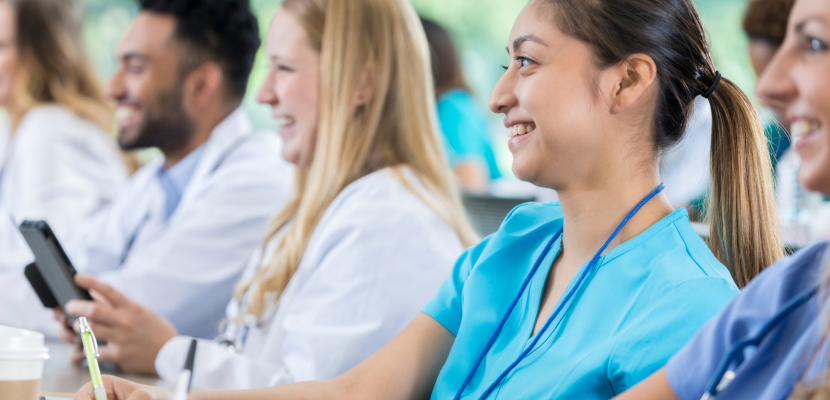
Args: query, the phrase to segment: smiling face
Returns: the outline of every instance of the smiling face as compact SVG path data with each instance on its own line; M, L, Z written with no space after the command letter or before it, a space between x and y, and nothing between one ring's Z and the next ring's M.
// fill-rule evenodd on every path
M282 155L288 161L303 169L309 169L312 163L317 134L318 122L320 74L320 53L313 48L307 33L293 16L281 8L275 16L269 29L265 49L270 65L268 74L257 95L257 100L261 103L270 105L281 136L283 140Z
M531 2L521 13L513 26L508 44L511 61L506 71L491 94L490 107L493 112L505 114L504 124L508 131L508 146L513 155L513 172L520 179L537 185L560 190L575 182L587 182L600 175L614 157L612 148L620 137L612 134L612 125L596 89L605 84L603 74L593 65L591 49L587 44L566 35L557 29L547 5Z
M137 17L117 49L119 68L111 79L107 88L107 95L117 101L116 119L120 130L119 143L123 149L158 147L166 152L178 150L186 145L192 134L194 123L183 107L182 98L183 77L178 68L183 48L173 39L176 22L174 17L147 12L142 12Z
M772 107L782 109L785 114L785 120L795 143L795 148L801 158L799 179L803 186L810 190L830 194L830 50L830 4L825 0L798 0L792 12L786 40L759 82L757 90L763 101Z
M19 63L19 55L16 44L16 23L15 12L13 8L9 3L0 1L0 107L10 108L13 104L13 94L14 82Z

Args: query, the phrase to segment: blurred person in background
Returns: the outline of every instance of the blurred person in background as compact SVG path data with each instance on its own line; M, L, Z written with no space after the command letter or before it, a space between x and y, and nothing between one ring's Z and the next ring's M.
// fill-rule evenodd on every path
M823 194L808 191L799 181L800 158L797 152L791 145L792 137L786 125L784 112L777 103L764 102L766 109L765 132L768 138L773 170L776 177L777 207L779 219L785 230L790 242L804 244L816 238L830 236L830 210L827 203L822 202ZM752 0L744 16L743 27L749 39L749 54L753 68L760 78L783 43L787 29L789 16L795 0Z
M257 23L247 0L140 0L140 11L116 51L119 67L108 85L107 94L119 104L115 115L120 129L119 144L124 149L158 147L164 156L136 172L110 207L86 221L64 246L77 271L92 274L168 319L180 332L200 338L213 338L248 257L264 233L268 220L286 203L293 174L279 154L278 140L272 135L253 134L252 126L240 106L260 41ZM0 323L56 335L58 326L50 310L44 309L27 283L0 282Z
M455 257L478 240L469 227L436 129L428 59L428 47L415 12L405 0L285 0L271 23L265 48L271 66L256 99L271 106L284 141L283 156L297 166L297 195L273 222L261 248L254 251L235 298L228 305L224 333L217 342L201 341L197 350L192 387L203 389L231 389L254 388L331 378L345 372L380 348L404 328L450 274ZM177 379L192 338L178 334L165 320L104 284L81 275L76 281L106 296L107 302L69 302L67 311L88 317L97 335L119 351L101 351L101 358L114 361L129 371L156 373L168 381ZM84 358L79 350L72 357Z
M9 117L0 121L0 273L23 278L23 268L35 259L14 223L26 220L47 220L57 237L63 239L70 237L80 223L112 202L127 177L127 172L120 156L113 135L108 134L112 124L112 110L105 101L102 90L83 48L79 24L69 1L60 0L0 0L0 107L5 108Z
M490 182L501 177L491 143L489 122L483 111L483 107L477 103L464 78L459 57L449 32L433 21L421 17L422 24L429 44L435 95L437 99L437 111L440 128L443 133L445 148L450 164L462 189L469 192L478 193L486 192Z
M784 40L787 28L787 21L795 0L751 0L743 21L743 28L749 39L749 54L752 66L756 73L760 78ZM770 153L774 167L790 146L790 137L782 125L783 117L781 110L772 109L772 114L766 123L765 130L770 144Z

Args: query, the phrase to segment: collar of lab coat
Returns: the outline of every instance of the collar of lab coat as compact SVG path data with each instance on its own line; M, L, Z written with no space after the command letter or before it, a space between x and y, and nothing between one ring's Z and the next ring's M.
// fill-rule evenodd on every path
M7 157L8 150L10 147L10 131L11 127L9 118L4 112L0 112L0 173L1 173Z
M205 183L208 176L216 170L229 154L253 134L252 124L243 110L239 107L213 129L210 136L204 145L204 151L187 188L182 195L181 204L187 203L198 191L194 187Z
M204 145L205 149L201 159L194 173L193 179L198 179L214 171L221 163L228 154L239 143L243 141L252 134L252 126L245 112L240 108L234 111L214 128L210 136Z

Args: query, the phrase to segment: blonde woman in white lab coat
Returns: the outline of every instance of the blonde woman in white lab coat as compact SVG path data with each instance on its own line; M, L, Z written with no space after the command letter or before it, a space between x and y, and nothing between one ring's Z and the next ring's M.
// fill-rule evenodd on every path
M258 95L258 101L271 105L284 142L283 156L298 167L295 198L275 219L261 249L254 253L234 299L227 308L227 321L217 341L199 341L192 387L202 389L234 389L262 387L309 380L330 379L346 371L382 347L411 321L448 275L461 250L475 241L443 154L436 129L427 44L420 23L410 5L404 2L285 0L272 21L265 49L271 63L269 73ZM101 351L101 359L117 362L125 371L156 372L165 380L175 380L183 364L191 338L177 335L169 323L104 284L84 275L77 280L109 300L105 302L71 302L67 307L68 313L90 317L95 334L109 342Z
M20 222L24 219L46 219L58 237L63 239L70 235L78 224L113 200L127 173L113 137L106 133L111 123L111 111L104 100L101 88L83 52L79 28L70 3L57 0L0 0L0 106L7 111L6 117L0 116L0 274L22 274L23 267L34 259L12 221Z

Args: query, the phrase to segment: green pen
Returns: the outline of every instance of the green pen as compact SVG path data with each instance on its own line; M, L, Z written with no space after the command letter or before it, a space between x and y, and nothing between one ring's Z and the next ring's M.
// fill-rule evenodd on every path
M95 400L107 400L106 394L97 360L98 356L98 350L97 341L85 317L79 317L79 326L82 344L87 361L95 395Z

